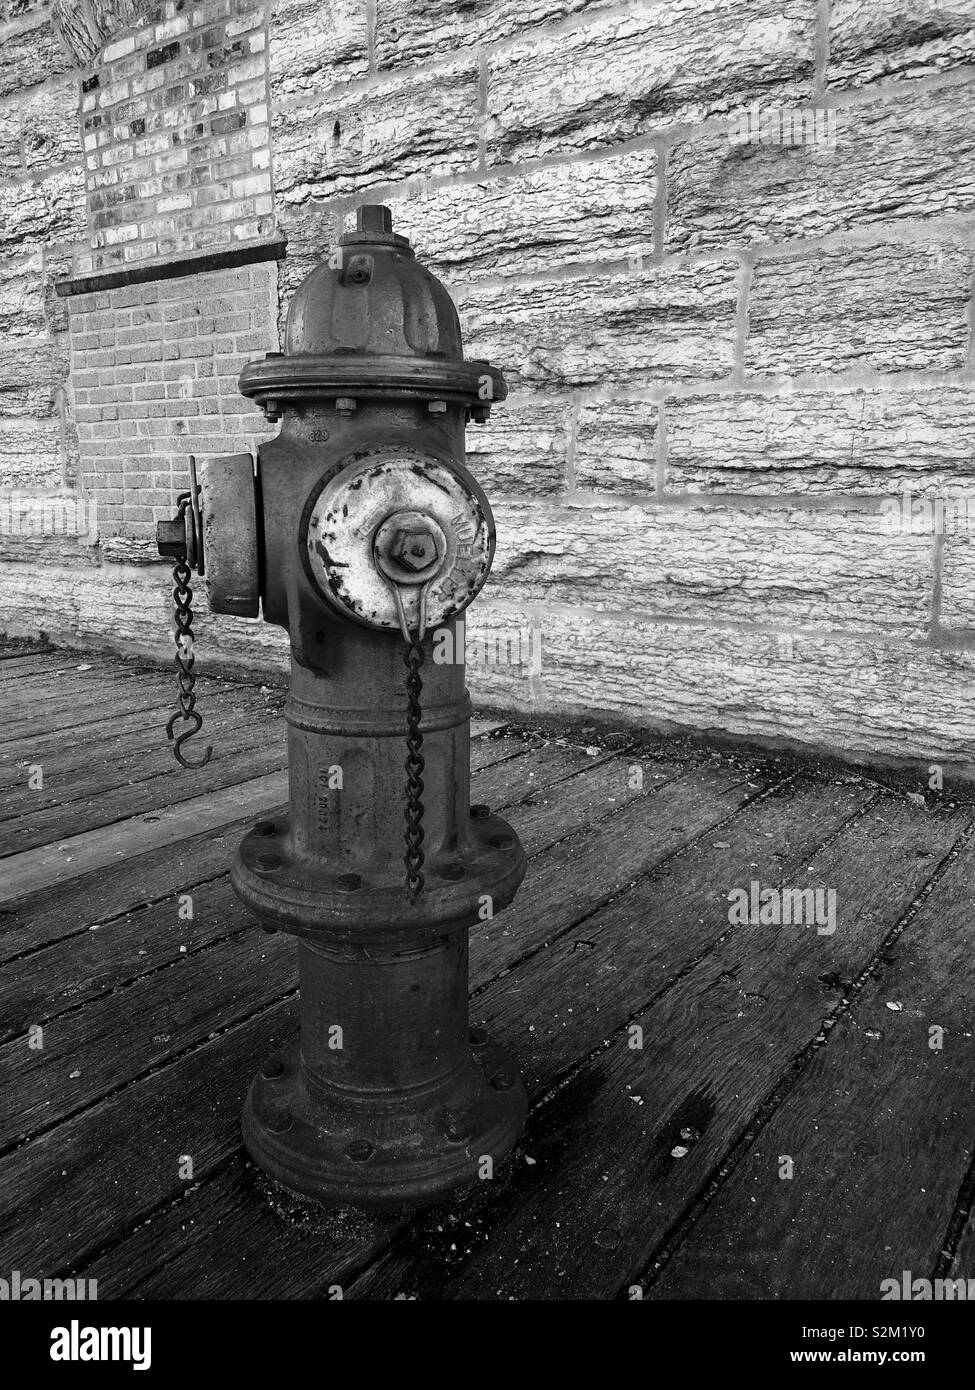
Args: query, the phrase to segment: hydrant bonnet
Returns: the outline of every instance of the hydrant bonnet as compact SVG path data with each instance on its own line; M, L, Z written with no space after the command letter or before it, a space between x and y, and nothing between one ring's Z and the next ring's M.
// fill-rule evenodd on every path
M270 354L265 361L247 365L240 378L240 391L264 404L315 394L335 394L337 398L416 396L462 402L483 419L492 402L503 400L508 392L501 372L482 361L464 362L458 314L447 290L436 277L418 263L408 240L392 231L388 208L371 206L359 211L357 230L343 235L336 253L309 274L294 294L287 318L283 354Z

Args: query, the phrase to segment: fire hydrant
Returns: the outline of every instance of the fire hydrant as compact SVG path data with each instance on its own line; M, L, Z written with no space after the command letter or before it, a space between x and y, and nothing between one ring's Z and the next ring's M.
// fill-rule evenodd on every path
M355 229L299 286L290 305L283 350L244 367L239 389L282 426L257 452L203 461L173 521L159 524L159 549L176 560L180 712L172 717L189 722L175 750L200 727L193 693L190 570L204 575L211 611L263 618L290 631L291 679L287 704L290 804L288 816L256 823L241 843L231 870L235 892L262 924L298 937L301 1035L268 1059L250 1086L243 1112L243 1139L253 1159L281 1186L321 1201L383 1207L424 1203L495 1169L522 1132L527 1099L516 1063L468 1018L468 930L511 903L526 870L525 854L512 828L483 805L470 805L470 707L458 619L484 584L495 552L494 522L487 498L464 466L466 420L482 421L507 392L501 373L483 361L464 361L457 312L444 286L420 264L384 206L361 208Z

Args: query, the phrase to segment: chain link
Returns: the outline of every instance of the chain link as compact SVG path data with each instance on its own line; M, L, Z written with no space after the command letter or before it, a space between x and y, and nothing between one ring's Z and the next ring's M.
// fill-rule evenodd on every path
M174 584L176 663L178 668L179 710L173 713L167 725L167 738L174 743L174 755L182 766L189 768L200 768L208 763L212 754L212 745L207 747L201 759L196 762L190 761L182 751L182 745L202 728L203 718L196 709L195 680L194 666L195 662L191 587L190 582L191 570L185 558L179 556L174 563ZM174 730L177 719L191 725L176 738Z
M415 903L424 885L423 867L425 855L422 848L424 833L422 822L424 813L422 797L424 789L422 774L426 763L422 755L423 735L420 728L422 684L420 669L424 660L424 653L419 640L411 638L404 654L404 660L408 670L406 685L408 699L407 722L407 804L405 812L406 828L405 836L406 852L404 859L407 872L407 895L410 903Z

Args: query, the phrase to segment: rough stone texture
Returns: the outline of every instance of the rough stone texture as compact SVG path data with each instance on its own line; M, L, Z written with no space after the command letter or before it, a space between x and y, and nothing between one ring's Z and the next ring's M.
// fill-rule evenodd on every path
M369 70L367 0L333 0L325 6L318 0L278 0L274 5L270 33L270 88L272 99L278 101L299 95L320 95L323 71L328 73L330 85L361 76Z
M840 492L887 497L906 488L917 494L935 495L971 480L975 455L975 389L967 385L895 390L872 388L765 395L741 393L674 399L667 401L667 492L800 493L827 495Z
M970 214L975 207L975 126L971 120L971 87L950 85L939 90L905 90L868 103L838 109L835 148L824 143L797 145L732 144L726 133L681 138L669 152L667 242L669 250L721 248L817 236L900 220Z
M731 112L757 99L802 101L811 91L816 0L663 0L626 15L595 16L583 26L567 32L538 31L488 56L487 131L489 161L496 164L619 143L675 124Z
M967 320L975 256L972 250L933 240L925 245L851 247L759 261L755 269L749 304L749 331L745 349L745 374L797 375L835 373L858 367L887 372L960 368L965 365L970 330Z
M62 419L59 409L67 372L67 354L59 316L52 312L48 289L51 270L45 252L39 248L27 255L0 259L0 498L7 489L48 488L69 480L73 461L71 432Z
M155 522L172 514L176 494L186 488L188 454L224 454L250 449L271 433L258 409L238 393L237 378L246 361L278 346L273 319L277 296L274 262L113 289L74 298L71 309L72 384L85 492L96 505L99 536L123 535L152 538Z
M959 501L950 512L943 514L943 532L942 579L939 616L941 628L949 632L963 631L971 639L975 639L975 479L971 479L967 488L957 490Z
M733 361L738 274L737 261L656 267L632 273L487 286L460 287L458 299L468 354L502 364L509 382L541 384L547 387L594 386L618 381L643 385L664 379L719 378L728 375Z
M34 416L43 418L53 413L55 405L55 393L67 377L67 362L55 343L43 337L20 338L15 344L0 343L0 416L13 418ZM0 487L3 486L5 462L0 458Z
M488 274L524 275L560 269L568 265L594 264L648 256L653 252L653 207L656 188L654 151L644 150L600 160L568 163L516 176L409 193L388 198L397 230L410 237L418 256L437 274L449 282Z
M420 7L412 0L376 0L376 54L379 67L386 68L424 61L479 44L494 44L532 28L612 7L616 0L533 0L529 6L518 0L476 0L472 3L458 4L456 0L428 0Z
M23 21L15 20L5 31L0 42L0 99L33 86L69 70L72 65L47 14L41 13L26 17Z
M496 509L499 538L494 570L495 592L518 604L566 605L694 622L703 621L859 631L896 631L907 637L923 638L930 618L933 554L932 536L891 531L881 515L803 510L794 506L758 511L712 507L687 509L503 502Z
M44 307L43 254L39 249L30 255L0 260L0 342L7 344L18 337L32 337L44 333L46 326Z
M831 0L829 28L829 59L825 75L828 87L862 86L871 82L897 76L913 78L975 61L975 2L969 0L843 0Z
M30 94L20 105L22 116L22 130L21 134L24 165L28 170L39 171L80 160L82 151L77 106L77 87L75 78L71 76L50 85L46 85Z
M283 205L279 214L279 228L287 237L288 256L279 264L279 307L278 322L279 336L283 336L288 307L294 292L303 279L313 270L337 243L342 230L341 217L330 208L309 200L308 204Z
M477 160L477 65L467 59L438 70L388 78L366 91L339 91L303 105L276 108L272 118L276 196L290 208L309 199L347 195L406 178L455 174L474 168Z
M0 458L2 465L0 476L0 488L31 491L49 487L59 487L63 481L60 445L60 432L56 421L23 419L0 419Z
M975 758L975 733L971 713L971 693L975 672L975 653L934 650L895 638L766 633L761 630L615 620L580 613L496 611L482 604L471 611L468 627L468 649L486 645L493 631L521 638L520 656L530 651L532 624L540 635L541 672L532 676L528 659L511 664L474 658L469 683L476 700L489 707L627 719L641 727L684 728L830 748L854 757L920 758L934 763Z
M22 173L23 163L20 140L21 116L18 104L0 108L0 176Z
M80 165L63 166L36 180L25 180L4 189L4 195L0 201L0 254L17 253L27 245L34 245L78 242L86 235L87 225L85 213L83 172Z
M173 650L172 581L164 565L98 564L96 557L79 548L73 564L63 563L39 568L27 563L0 566L0 634L31 636L43 631L58 643L86 645L98 640L126 653L145 653L170 660ZM199 667L220 660L252 671L258 667L289 670L287 634L260 621L209 615L202 586L194 594L194 627ZM165 743L165 730L159 736Z
M52 20L65 49L79 66L85 65L95 58L101 48L114 37L136 24L138 20L156 6L156 0L55 0L52 10Z
M658 407L643 400L601 400L585 402L581 407L577 425L574 464L575 487L608 492L653 492L656 487L656 459Z
M565 490L572 402L566 398L514 393L492 410L490 419L483 425L471 424L467 431L467 465L492 500L505 495L516 497L553 497Z

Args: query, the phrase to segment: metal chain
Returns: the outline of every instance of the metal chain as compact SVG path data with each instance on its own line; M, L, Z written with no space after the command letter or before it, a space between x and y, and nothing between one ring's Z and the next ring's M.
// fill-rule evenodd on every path
M406 852L404 859L407 872L407 895L410 903L415 903L424 885L423 866L425 857L422 847L424 832L422 823L424 812L422 797L424 786L422 775L426 763L422 755L423 735L420 728L422 684L420 668L424 660L424 653L419 638L411 638L403 655L408 671L406 684L408 699L407 724L407 804L405 812L406 828L405 836Z
M179 556L174 563L174 582L176 662L178 668L179 710L173 713L167 725L167 738L174 743L174 755L182 766L189 768L200 768L208 763L212 754L212 745L207 747L201 759L196 762L190 761L182 751L182 745L197 734L203 725L202 715L196 710L195 679L194 666L195 662L192 603L192 593L190 583L191 570L185 558ZM177 719L192 726L176 737L174 731Z

